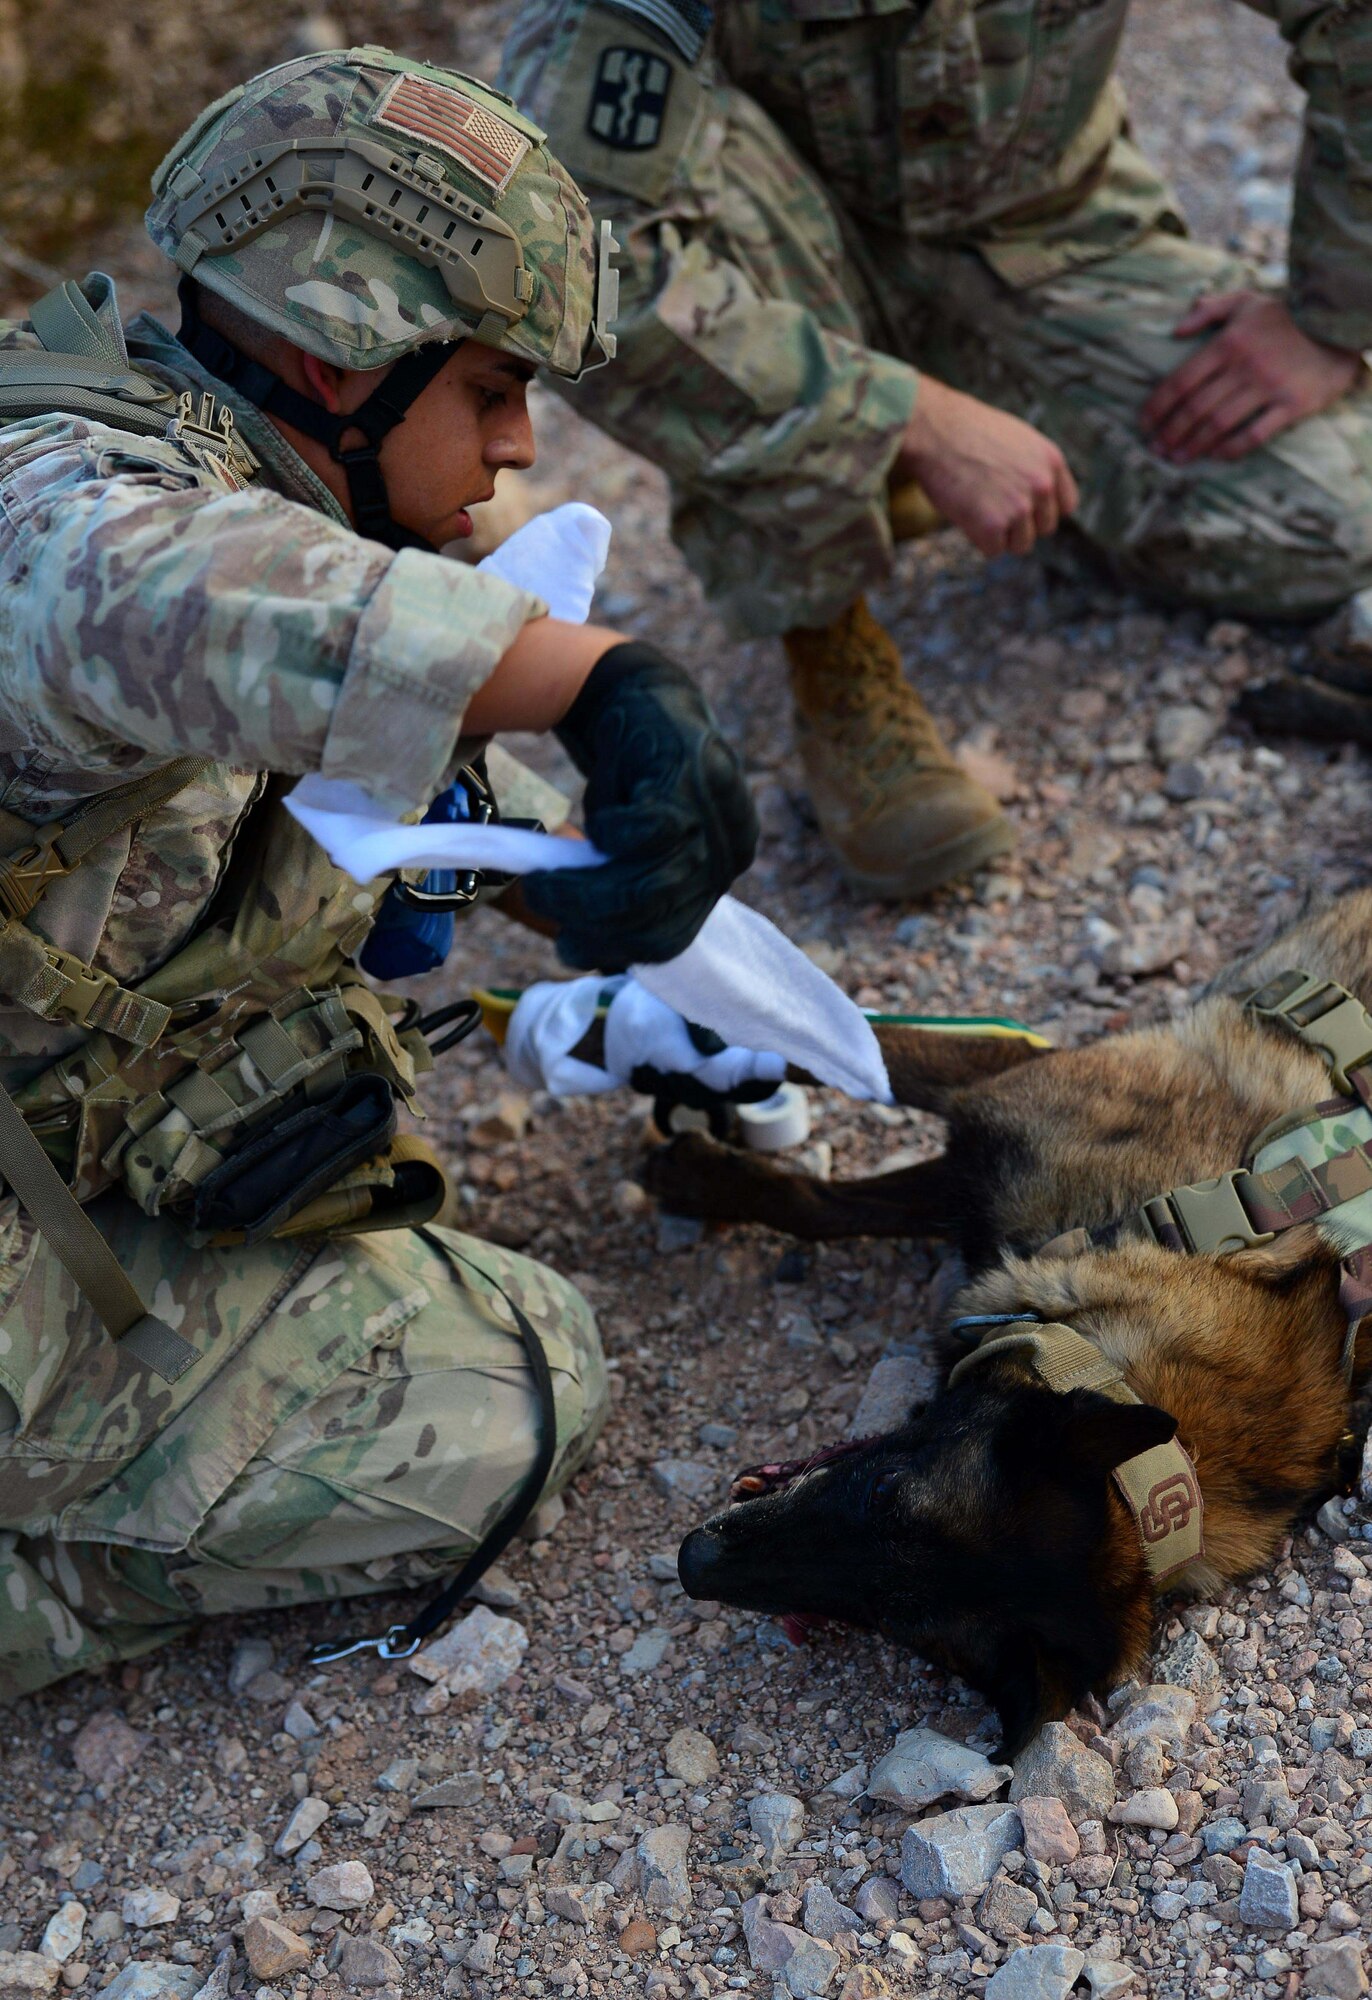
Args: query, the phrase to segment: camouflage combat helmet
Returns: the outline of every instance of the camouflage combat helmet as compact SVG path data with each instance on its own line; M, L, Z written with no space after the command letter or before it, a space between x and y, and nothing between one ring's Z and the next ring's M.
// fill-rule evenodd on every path
M474 337L574 379L591 356L613 350L603 336L615 303L587 202L543 144L543 134L502 95L458 73L364 47L312 55L266 72L209 106L158 167L146 224L155 243L202 285L318 357L355 370L383 367L426 341Z
M254 403L325 443L346 472L358 529L396 548L419 544L391 518L376 454L383 439L442 366L454 343L471 338L573 379L613 354L617 283L608 223L598 239L585 197L509 99L465 75L368 46L311 55L268 71L207 107L154 173L148 233L183 271L181 340L208 369ZM199 319L197 286L218 295L259 324L322 359L351 370L390 370L378 392L346 418L328 415Z

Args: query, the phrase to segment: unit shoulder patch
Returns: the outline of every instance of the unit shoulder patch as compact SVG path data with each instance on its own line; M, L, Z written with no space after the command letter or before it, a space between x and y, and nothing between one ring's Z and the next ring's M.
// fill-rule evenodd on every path
M673 75L672 64L650 51L628 46L613 46L602 49L593 80L585 130L590 137L617 152L643 152L656 148L662 136Z

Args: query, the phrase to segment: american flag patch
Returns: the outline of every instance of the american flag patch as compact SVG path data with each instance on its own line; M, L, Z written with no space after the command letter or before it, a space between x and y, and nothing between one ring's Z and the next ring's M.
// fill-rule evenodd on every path
M531 141L511 125L455 89L412 74L403 74L389 87L373 113L372 122L400 132L423 145L437 148L464 166L496 194L502 193L529 151Z

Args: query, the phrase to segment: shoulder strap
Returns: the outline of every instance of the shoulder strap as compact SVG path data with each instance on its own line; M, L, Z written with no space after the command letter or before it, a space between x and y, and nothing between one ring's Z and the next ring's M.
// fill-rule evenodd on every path
M77 282L68 278L43 296L31 307L28 319L43 347L53 354L73 355L121 370L129 368L127 348L115 314L104 316L90 304ZM102 303L111 303L114 289L106 281L107 289L102 292Z
M77 1202L6 1091L0 1090L0 1175L16 1195L111 1337L166 1381L174 1381L199 1358L197 1350L167 1324L150 1313L104 1239Z
M0 812L0 841L7 832L18 843L0 857L0 995L45 1019L62 1019L90 1029L102 1029L145 1048L157 1041L170 1019L170 1008L122 986L112 976L51 945L23 921L37 907L51 882L71 874L93 849L160 807L209 769L212 759L184 757L83 803L67 815L36 828Z

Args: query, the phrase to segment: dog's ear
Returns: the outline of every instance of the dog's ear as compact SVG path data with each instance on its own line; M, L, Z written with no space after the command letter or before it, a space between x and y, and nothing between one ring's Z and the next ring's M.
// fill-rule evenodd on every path
M1285 1291L1305 1277L1338 1261L1338 1252L1322 1238L1316 1223L1308 1222L1284 1231L1267 1244L1253 1246L1234 1253L1225 1260L1234 1270L1274 1291Z
M1140 1403L1119 1403L1094 1391L1079 1389L1062 1398L1062 1444L1070 1459L1092 1476L1107 1477L1119 1464L1173 1438L1177 1429L1176 1419L1155 1405Z
M951 1098L961 1089L1049 1053L1017 1035L972 1035L942 1032L889 1023L877 1023L875 1029L896 1103L943 1115Z

